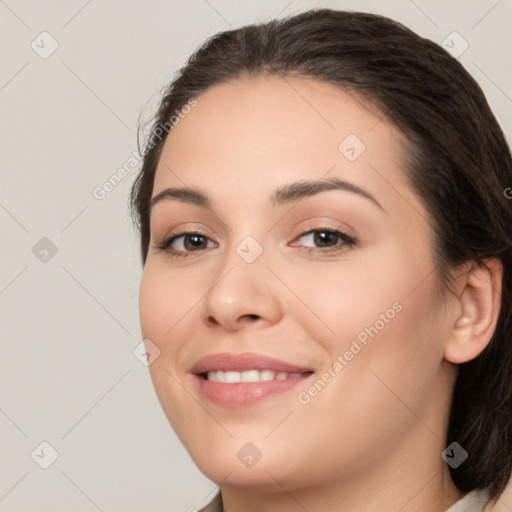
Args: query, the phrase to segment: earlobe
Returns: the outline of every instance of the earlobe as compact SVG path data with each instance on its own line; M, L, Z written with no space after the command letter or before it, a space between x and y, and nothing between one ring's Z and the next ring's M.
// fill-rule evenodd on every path
M461 276L462 282L462 289L457 302L457 312L445 346L444 357L448 361L457 365L474 359L483 351L490 341L495 330L500 310L503 268L501 260L493 258L484 261L485 265L474 264L469 270Z

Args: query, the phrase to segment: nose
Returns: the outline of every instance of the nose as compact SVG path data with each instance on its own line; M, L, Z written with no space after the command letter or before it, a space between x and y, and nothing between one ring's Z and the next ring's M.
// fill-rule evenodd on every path
M208 291L202 304L202 312L203 320L210 326L221 327L229 331L236 331L242 329L260 327L277 323L282 316L282 304L279 293L279 282L267 267L265 253L261 254L257 260L250 263L243 260L234 250L232 255L228 257L223 265L219 265L218 271L212 280Z

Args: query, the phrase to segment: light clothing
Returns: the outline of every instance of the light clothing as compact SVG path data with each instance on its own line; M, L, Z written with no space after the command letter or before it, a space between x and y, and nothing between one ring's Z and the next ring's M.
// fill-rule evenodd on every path
M484 490L474 490L450 507L446 512L484 512L486 506L488 501L488 493ZM224 512L222 504L222 499L219 491L212 501L206 506L198 512Z
M467 494L464 498L463 498L450 507L446 512L484 512L486 506L489 500L487 490L475 490Z

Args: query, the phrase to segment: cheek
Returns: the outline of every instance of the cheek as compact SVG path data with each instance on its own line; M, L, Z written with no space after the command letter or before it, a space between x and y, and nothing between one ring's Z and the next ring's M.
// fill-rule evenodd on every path
M366 257L348 258L343 261L334 261L328 264L324 262L312 264L306 267L293 269L283 268L280 274L293 293L283 295L287 314L291 314L294 320L302 324L303 328L310 333L310 338L338 350L359 333L379 320L381 314L385 314L398 299L397 286L393 281L393 271L388 268L387 272L379 265L379 261L368 253Z
M178 383L178 371L180 354L190 334L187 330L187 315L193 314L193 306L201 295L198 290L195 294L193 285L185 283L179 272L170 274L163 266L158 265L155 261L148 259L141 280L139 291L139 308L141 329L144 340L148 339L157 346L160 351L159 356L149 365L149 371L156 394L164 412L179 437L183 436L183 423L187 419L190 405L190 398L183 391L182 385Z
M402 405L407 403L411 410L422 411L424 404L436 389L439 369L443 358L443 328L439 314L432 278L427 280L414 292L410 294L410 288L401 284L389 287L379 298L375 295L363 305L362 312L356 312L351 316L347 315L348 330L344 330L338 344L330 350L331 360L335 360L338 355L343 355L346 362L338 380L332 390L333 396L342 397L343 408L355 418L360 418L355 423L363 424L373 417L385 429L389 427L387 434L393 436L393 423L405 426L418 420ZM340 332L344 327L339 323ZM394 417L393 421L387 420Z
M181 332L187 324L186 319L187 315L193 314L193 309L199 302L204 292L200 286L196 284L183 272L170 272L161 265L148 259L141 280L139 292L139 307L140 321L143 337L151 339L159 348L163 352L173 348L177 340L176 333L180 330L180 340L185 333Z
M356 440L362 437L368 441L368 451L358 442L350 443L334 448L330 443L322 457L336 465L336 459L372 457L383 447L400 442L400 438L418 423L418 417L428 416L425 404L436 390L436 377L442 354L431 315L427 312L429 299L428 294L406 298L397 293L390 298L366 305L366 310L373 313L346 315L344 321L338 321L337 327L339 334L335 343L325 344L331 364L324 375L318 375L326 384L321 383L315 388L302 389L305 394L300 396L302 406L295 412L300 424L310 424L310 429L327 439L343 438ZM395 296L400 298L389 311L385 307ZM373 312L383 313L385 320L380 320ZM306 435L300 442L307 444L308 440Z

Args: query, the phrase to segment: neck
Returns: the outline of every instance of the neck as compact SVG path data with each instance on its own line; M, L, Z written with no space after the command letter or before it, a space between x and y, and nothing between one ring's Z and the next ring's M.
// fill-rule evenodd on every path
M420 423L415 434L408 441L397 448L384 452L380 460L372 460L371 464L347 471L340 467L339 477L330 479L324 473L317 481L311 473L303 477L309 480L305 482L274 470L265 471L267 477L255 487L239 486L241 485L221 487L225 512L271 512L277 510L281 512L302 512L307 511L324 512L333 511L366 512L373 509L383 512L444 512L465 495L453 483L447 466L440 456L445 447L445 440L430 434L430 442L425 442L425 426ZM322 474L322 468L318 468L318 475Z

